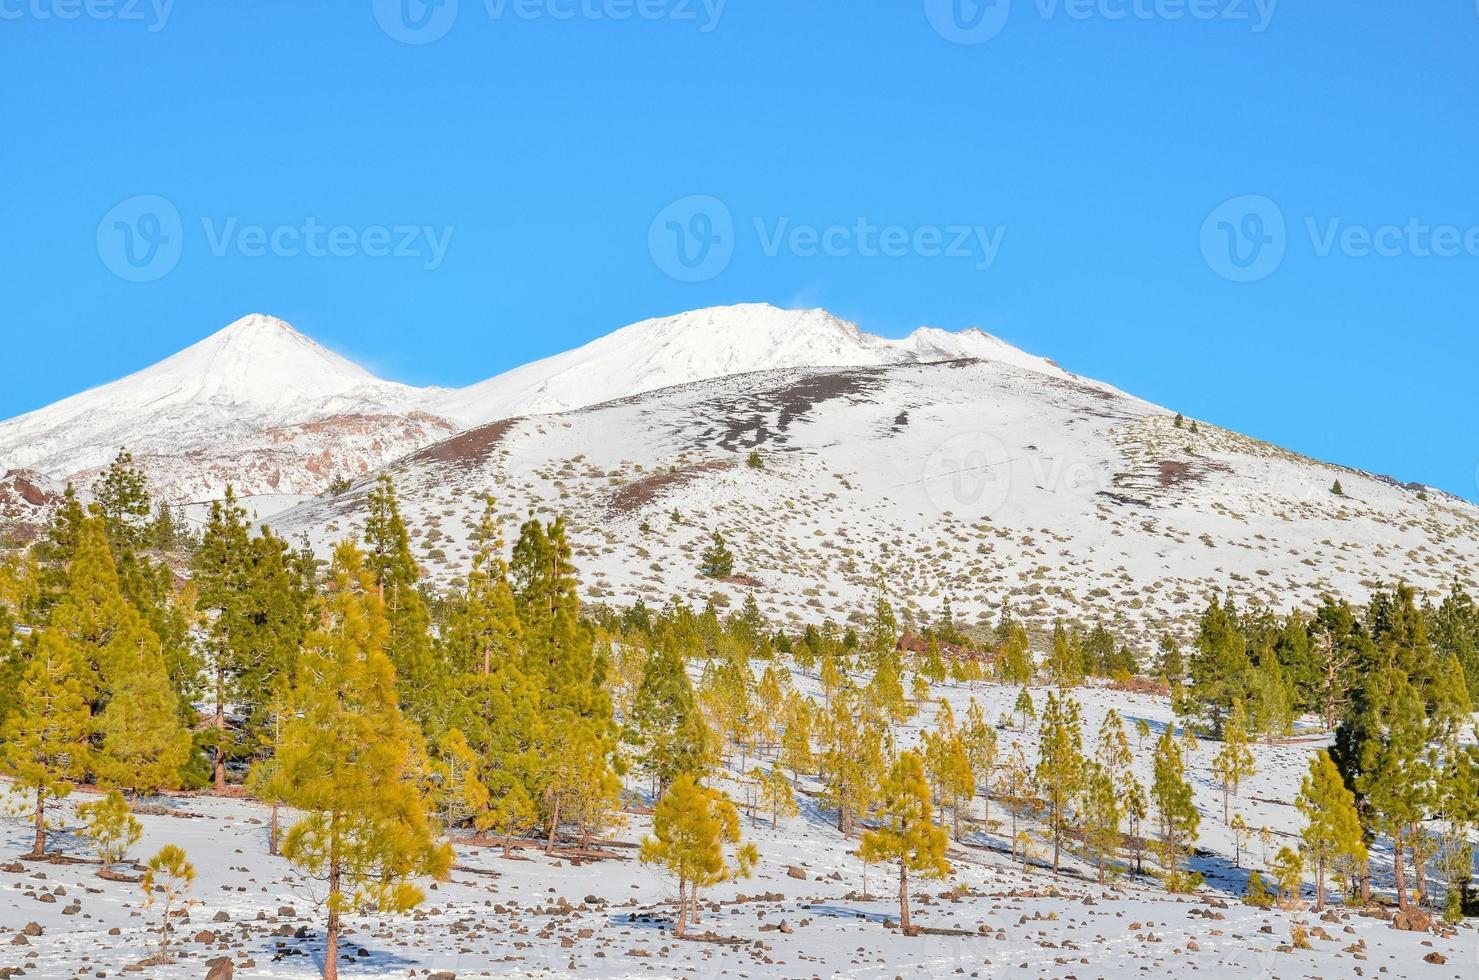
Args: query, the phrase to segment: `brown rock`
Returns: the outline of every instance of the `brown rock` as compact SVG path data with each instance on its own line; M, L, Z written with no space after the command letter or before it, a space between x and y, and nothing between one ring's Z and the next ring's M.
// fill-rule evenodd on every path
M234 963L230 957L222 957L208 961L209 969L204 980L233 980L234 974Z
M1428 931L1431 927L1431 918L1419 909L1411 908L1398 913L1393 921L1393 928L1405 931Z
M1446 957L1439 953L1435 952L1430 952L1424 957L1424 961L1431 964L1442 965L1446 963Z
M787 872L788 876L794 879L805 880L809 877L804 869L794 866L787 866Z

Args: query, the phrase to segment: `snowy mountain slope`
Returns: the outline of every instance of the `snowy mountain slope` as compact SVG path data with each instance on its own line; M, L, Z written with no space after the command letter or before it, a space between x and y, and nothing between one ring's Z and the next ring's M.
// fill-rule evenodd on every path
M466 571L468 532L492 492L512 526L531 510L569 516L588 595L621 603L679 595L701 601L716 590L736 602L750 588L769 613L796 622L857 615L880 570L893 595L927 618L950 595L957 615L992 618L1005 598L1042 627L1061 614L1098 615L1145 639L1189 618L1210 590L1228 588L1283 608L1327 590L1362 600L1374 581L1400 575L1431 591L1457 579L1478 585L1479 508L1453 498L1313 461L1206 424L1178 429L1166 411L1097 386L989 360L764 372L684 385L558 415L506 420L418 452L391 466L427 572L444 583ZM278 518L278 529L306 533L322 549L357 527L369 481L336 498L314 500ZM698 576L698 554L716 529L726 536L746 583L715 583ZM751 450L759 451L763 469L746 465Z
M337 474L362 472L452 431L453 426L425 410L441 393L383 381L269 316L251 315L147 369L0 424L0 470L29 469L84 485L124 447L149 471L161 495L174 501L219 494L229 482L242 493L316 492Z
M957 333L926 327L899 341L873 336L823 310L783 310L767 304L748 304L702 310L643 321L617 330L582 347L526 365L456 392L438 403L438 413L472 427L516 415L550 414L691 382L778 368L877 365L972 358L998 361L1066 380L1073 377L1049 361L1030 355L974 328Z
M178 504L219 498L228 484L273 510L294 498L320 493L338 478L357 476L463 429L510 416L558 412L696 380L779 367L904 363L980 356L1066 379L1073 376L975 329L956 334L926 328L899 342L869 335L823 311L784 311L764 304L703 310L631 325L576 350L512 371L463 390L412 387L382 380L269 316L250 315L155 366L0 424L0 472L30 472L87 489L122 447L149 473L157 495ZM33 521L35 506L8 506L0 499L0 515Z

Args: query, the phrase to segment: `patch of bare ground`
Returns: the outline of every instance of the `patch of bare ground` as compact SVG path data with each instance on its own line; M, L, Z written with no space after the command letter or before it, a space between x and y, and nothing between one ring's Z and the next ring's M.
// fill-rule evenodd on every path
M466 467L484 463L507 433L523 419L516 417L498 421L460 434L419 451L410 457L411 463L450 463Z
M630 514L651 503L666 491L692 482L707 474L721 472L734 467L733 460L712 460L650 475L637 480L617 490L608 501L608 508L620 514Z

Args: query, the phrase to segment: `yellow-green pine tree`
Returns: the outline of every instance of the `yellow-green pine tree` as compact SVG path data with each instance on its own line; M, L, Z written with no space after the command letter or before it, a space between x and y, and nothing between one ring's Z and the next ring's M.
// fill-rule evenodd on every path
M1073 804L1082 789L1085 775L1085 761L1082 750L1080 711L1078 704L1066 695L1060 700L1050 690L1043 710L1040 728L1040 753L1035 775L1044 807L1044 819L1053 844L1053 869L1055 876L1059 873L1061 847L1069 833Z
M1308 821L1302 832L1305 856L1315 866L1317 908L1323 911L1325 902L1326 870L1332 862L1341 858L1347 858L1358 864L1366 860L1366 851L1353 794L1345 785L1337 767L1326 750L1322 750L1310 759L1310 773L1303 779L1296 806Z
M69 795L86 770L90 754L88 741L92 730L91 715L81 679L87 669L61 632L43 631L34 649L19 688L18 707L5 724L0 760L15 789L34 796L32 857L41 857L45 851L49 804Z
M1229 821L1229 796L1236 797L1241 783L1255 774L1254 757L1248 743L1246 727L1246 715L1241 700L1236 700L1223 726L1223 746L1212 761L1212 772L1221 784L1224 804L1224 824Z
M288 830L281 849L287 859L327 886L327 933L323 977L336 980L341 915L362 908L401 913L422 902L424 895L412 882L419 877L444 877L451 864L451 848L437 843L414 769L416 736L398 706L395 672L384 650L388 632L384 604L374 576L353 541L336 548L330 590L321 615L322 625L307 638L295 672L291 695L295 714L285 723L270 781L273 796L305 815Z
M899 870L900 926L905 935L915 934L910 920L909 885L910 872L924 879L944 877L951 869L945 858L948 839L944 831L934 824L923 762L917 753L906 751L897 757L879 788L879 826L863 834L862 850L872 862L896 862Z
M679 892L679 909L675 935L685 937L690 918L697 922L698 895L700 890L730 879L748 877L758 860L758 852L753 845L742 842L738 812L725 793L700 785L691 773L682 773L671 783L655 808L652 834L643 842L640 853L641 863L657 866L677 881Z

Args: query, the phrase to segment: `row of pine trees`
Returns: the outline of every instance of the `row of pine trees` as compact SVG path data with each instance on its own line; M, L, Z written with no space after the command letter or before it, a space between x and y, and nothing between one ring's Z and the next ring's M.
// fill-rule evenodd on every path
M1313 714L1338 732L1334 751L1314 757L1299 804L1307 819L1304 848L1282 850L1274 863L1282 888L1312 870L1323 903L1327 871L1354 897L1369 897L1368 849L1381 836L1392 841L1401 903L1409 866L1426 903L1428 861L1442 862L1451 911L1470 900L1468 835L1475 823L1474 754L1459 743L1478 617L1457 588L1439 607L1419 606L1411 588L1378 592L1363 611L1328 599L1315 615L1279 617L1213 597L1189 653L1163 640L1154 665L1184 722L1179 744L1169 727L1154 741L1151 787L1138 783L1123 722L1112 713L1087 752L1073 689L1094 675L1124 682L1143 670L1141 658L1107 628L1058 624L1039 662L1026 629L1005 607L993 633L974 643L945 607L920 653L901 650L901 627L881 588L859 627L811 626L794 635L770 629L751 597L740 611L582 607L563 521L527 520L509 550L491 499L473 533L471 567L449 593L422 583L391 481L383 478L370 494L363 537L338 545L328 566L250 521L228 492L197 534L150 500L143 476L123 454L95 488L90 507L70 495L41 541L0 563L0 628L31 627L0 659L4 770L30 797L37 855L45 850L52 806L83 782L135 799L161 790L240 785L273 807L271 847L328 884L330 950L344 911L363 906L402 910L421 900L414 879L447 871L449 834L474 834L513 847L575 848L594 855L638 788L658 804L643 859L672 873L680 888L680 930L699 915L698 890L751 869L757 856L741 839L733 802L714 787L722 769L735 774L745 810L777 820L795 813L797 788L812 783L864 862L897 865L902 924L908 929L909 877L944 874L947 838L971 823L978 799L988 828L994 800L1009 817L1011 854L1025 866L1073 851L1104 875L1143 868L1142 851L1151 850L1167 888L1184 891L1198 882L1187 865L1200 822L1189 780L1198 732L1222 740L1208 771L1224 789L1224 820L1240 829L1227 801L1253 773L1249 739L1287 736L1297 714ZM990 723L974 700L962 722L942 699L918 748L900 750L893 731L932 701L931 686L946 679L1022 686L1012 716ZM1001 749L997 733L1038 723L1040 752L1032 765L1018 741ZM791 666L818 678L821 704L793 689ZM1422 825L1436 815L1445 829L1437 844ZM1039 710L1027 685L1053 684ZM295 815L286 831L276 821L280 806Z

